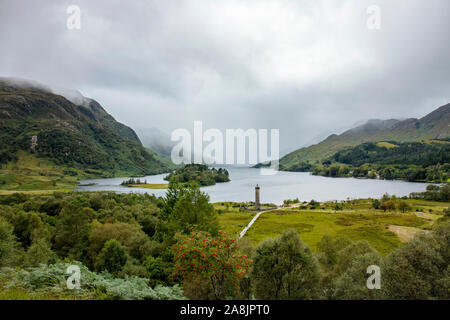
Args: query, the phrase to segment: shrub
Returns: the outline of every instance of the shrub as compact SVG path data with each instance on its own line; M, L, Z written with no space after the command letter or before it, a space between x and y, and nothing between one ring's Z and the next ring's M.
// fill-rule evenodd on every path
M98 271L106 270L112 274L117 274L121 271L127 260L127 256L123 247L117 240L111 239L106 242L97 259L95 266Z
M410 242L393 252L387 258L383 270L383 284L382 288L389 299L450 299L450 275L449 271L450 253L450 222L439 224L431 235L423 235L416 237Z
M59 263L51 265L43 265L34 268L22 269L2 268L0 274L0 282L5 284L3 289L22 289L29 290L38 295L49 294L56 298L65 298L70 297L88 299L112 299L135 300L163 300L184 299L180 287L176 285L172 287L157 286L153 289L148 286L148 279L137 277L114 278L110 273L104 272L100 274L91 271L79 262L73 262L80 267L81 275L81 280L80 289L72 290L68 290L66 282L69 275L65 272L71 264L67 263Z
M406 202L404 201L400 201L398 205L398 209L404 213L404 212L409 211L411 210L411 206Z
M380 201L378 199L374 199L372 202L372 207L375 209L379 209L381 205Z

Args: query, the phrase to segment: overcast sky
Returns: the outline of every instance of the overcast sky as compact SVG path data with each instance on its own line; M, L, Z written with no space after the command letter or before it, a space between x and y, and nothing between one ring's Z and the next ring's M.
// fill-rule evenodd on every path
M343 130L364 119L419 117L450 101L450 0L432 0L276 1L243 0L129 1L34 1L0 0L0 75L32 79L49 85L78 89L82 94L98 101L118 120L134 128L157 127L169 133L176 128L192 129L194 120L202 120L205 128L280 128L281 149L297 147ZM81 8L81 30L68 30L66 8L73 3ZM381 30L367 29L367 6L375 4L381 9Z

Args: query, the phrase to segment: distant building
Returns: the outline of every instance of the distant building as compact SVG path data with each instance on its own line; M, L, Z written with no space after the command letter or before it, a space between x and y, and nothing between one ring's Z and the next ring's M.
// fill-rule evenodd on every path
M255 188L255 206L257 210L260 210L260 188L258 184L257 185Z
M31 137L31 145L30 147L33 152L34 152L38 144L37 142L38 140L36 135L35 135Z

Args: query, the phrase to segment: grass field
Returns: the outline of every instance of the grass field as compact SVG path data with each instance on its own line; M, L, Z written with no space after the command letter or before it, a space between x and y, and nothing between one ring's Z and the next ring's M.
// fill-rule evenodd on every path
M15 192L34 193L43 193L57 191L68 191L77 187L79 180L102 177L106 178L111 177L110 173L102 171L89 169L90 170L83 170L63 165L58 165L46 158L40 158L32 154L21 151L17 153L18 161L5 164L0 164L0 195L10 194ZM167 184L154 184L147 187L151 189L163 189L167 188ZM115 176L129 176L128 172L115 171ZM140 185L138 187L145 187Z
M13 191L50 190L68 190L75 187L78 184L77 179L81 173L72 169L70 170L73 175L70 175L64 172L65 168L54 164L54 163L46 159L41 159L24 152L19 152L18 155L19 160L15 163L3 164L0 168L0 191Z
M379 142L378 141L377 146L382 147L384 147L388 149L396 147L398 147L397 145L387 142L381 141L383 142Z
M234 235L238 235L246 226L252 219L256 214L256 212L252 212L248 211L249 212L239 212L231 213L227 212L219 215L220 224L224 230Z
M0 300L80 300L80 299L70 295L60 296L42 293L33 293L23 289L11 288L9 289L3 289L0 293Z
M132 185L128 185L128 187L146 188L149 189L166 189L168 188L168 184L136 184Z
M297 230L302 240L315 250L320 239L325 235L341 235L355 241L365 239L384 256L406 241L410 240L417 232L430 230L434 222L442 216L442 210L450 206L450 203L436 202L420 200L406 200L412 207L412 211L406 213L394 212L384 212L380 210L375 210L370 208L371 199L349 201L343 204L343 210L334 211L331 207L333 203L322 203L319 208L311 209L308 205L306 209L292 208L263 213L244 236L249 238L255 245L267 238L274 237L289 229ZM219 216L219 220L223 229L237 236L256 213L232 210L222 212ZM392 226L400 226L393 229ZM398 232L391 231L390 228Z

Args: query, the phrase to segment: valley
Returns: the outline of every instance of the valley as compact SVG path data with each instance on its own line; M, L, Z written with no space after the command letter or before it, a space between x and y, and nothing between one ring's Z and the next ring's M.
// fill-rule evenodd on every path
M397 287L397 261L420 255L426 243L442 243L436 247L427 247L436 258L433 263L440 272L433 274L433 281L440 283L445 279L444 253L440 251L449 232L449 158L448 133L442 133L441 119L448 117L448 105L415 122L412 130L411 121L373 121L281 158L281 170L265 175L261 169L235 166L211 167L201 164L174 165L167 157L167 148L146 136L146 144L157 146L158 152L144 147L134 130L118 122L95 101L81 96L75 103L42 87L13 85L0 81L0 135L4 143L0 147L0 284L3 288L0 299L118 299L129 300L204 299L330 299L384 299L412 297L446 298L445 284L437 290L411 291ZM267 278L276 282L278 266L266 267L274 259L301 259L293 264L308 271L296 272L288 284L302 282L301 289L291 292L267 288ZM384 265L388 286L375 295L367 290L357 271L368 263ZM78 269L88 285L77 291L70 291L64 284L67 268ZM402 132L406 132L412 140L404 142ZM257 184L261 205L254 197ZM414 260L404 263L416 269ZM352 289L346 287L348 282L354 281Z
M450 295L450 0L378 1L343 0L297 1L286 0L254 1L110 1L0 0L0 297L5 317L33 310L35 315L63 317L68 311L96 318L129 317L132 312L158 319L241 319L245 318L286 319L312 314L321 317L331 310L336 317L365 316L352 310L358 303L369 313L385 301L404 319L424 310L437 318L445 314ZM5 300L73 300L65 303L10 303L10 310ZM405 308L403 300L415 300Z

